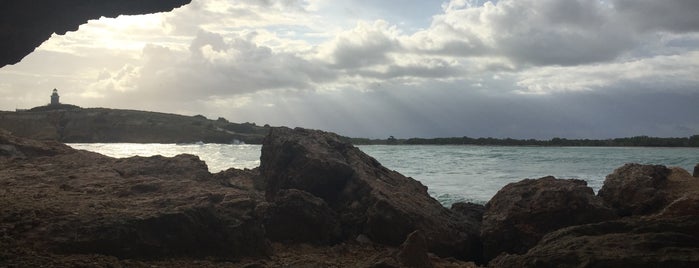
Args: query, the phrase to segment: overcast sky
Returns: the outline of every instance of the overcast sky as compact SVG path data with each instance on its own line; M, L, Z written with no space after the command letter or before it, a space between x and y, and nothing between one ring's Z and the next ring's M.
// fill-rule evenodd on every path
M699 0L502 0L498 1L374 0L193 0L191 4L167 13L94 20L63 36L54 35L20 63L0 69L0 111L45 105L53 88L58 88L62 102L87 107L124 108L206 116L215 119L220 116L232 121L323 129L354 137L426 137L449 136L535 138L607 138L639 135L685 137L699 133Z

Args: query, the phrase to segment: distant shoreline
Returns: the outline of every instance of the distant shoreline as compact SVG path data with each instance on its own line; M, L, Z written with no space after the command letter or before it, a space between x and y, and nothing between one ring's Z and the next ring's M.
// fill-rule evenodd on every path
M453 137L447 138L420 138L398 139L391 137L387 139L348 138L354 145L470 145L493 146L526 146L549 147L657 147L666 148L670 147L685 148L699 148L699 135L692 136L683 138L666 138L643 136L599 140L593 139L576 139L556 138L545 140L526 139L526 140L506 138L507 139L488 138Z

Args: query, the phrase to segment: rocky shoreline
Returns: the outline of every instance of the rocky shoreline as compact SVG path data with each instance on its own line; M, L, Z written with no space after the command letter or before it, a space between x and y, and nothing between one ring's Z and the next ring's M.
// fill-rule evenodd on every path
M263 142L260 167L252 170L231 169L214 174L209 173L206 164L196 156L112 158L95 153L73 149L60 143L28 140L0 130L0 267L404 267L656 267L661 266L694 267L699 265L699 179L682 169L647 165L627 164L611 173L597 196L583 181L552 178L526 179L503 187L485 206L461 202L447 209L427 194L427 188L418 181L388 169L335 134L305 129L273 128Z

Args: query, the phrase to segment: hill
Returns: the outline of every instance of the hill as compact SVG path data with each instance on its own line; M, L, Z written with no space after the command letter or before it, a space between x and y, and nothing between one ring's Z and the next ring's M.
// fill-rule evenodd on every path
M169 143L192 143L196 142L215 143L234 143L239 141L251 144L260 144L268 131L268 127L260 127L252 123L230 123L226 119L210 120L201 115L193 116L187 116L163 113L142 111L99 108L81 108L73 105L56 107L49 109L44 106L25 111L14 112L0 111L0 128L8 130L17 136L42 140L53 140L70 143L97 142Z

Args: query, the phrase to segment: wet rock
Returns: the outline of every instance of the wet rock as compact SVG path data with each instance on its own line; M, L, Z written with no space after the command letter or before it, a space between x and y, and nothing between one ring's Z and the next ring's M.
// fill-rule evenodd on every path
M419 182L384 167L375 160L333 133L303 129L273 128L263 143L260 170L262 176L266 178L266 195L272 200L282 189L297 189L305 191L324 200L337 214L342 227L343 239L353 239L363 233L375 242L395 246L400 245L408 234L416 230L422 231L426 238L429 250L442 256L457 256L467 259L478 258L473 249L480 245L469 245L469 237L478 237L478 231L459 221L464 218L445 208L427 194L427 188Z
M534 247L524 254L520 255L502 255L489 263L489 267L695 267L699 266L699 217L695 215L686 217L655 219L647 218L629 218L622 220L604 222L570 227L558 230L547 235Z
M693 172L693 177L698 178L699 178L699 163L696 165L695 166Z
M502 253L523 253L533 246L547 233L564 227L603 221L615 218L614 212L603 203L601 199L595 196L593 190L587 186L585 181L557 179L549 176L538 179L528 179L506 185L486 204L481 231L485 256L486 260L492 259Z
M433 267L427 253L427 245L424 237L420 231L416 231L410 234L409 234L405 241L401 246L398 258L404 267L417 267L424 268Z
M312 195L306 192L294 189L278 191L273 202L265 208L263 220L268 238L273 241L288 242L301 242L319 244L332 244L338 241L341 235L339 222L335 213L323 200Z

